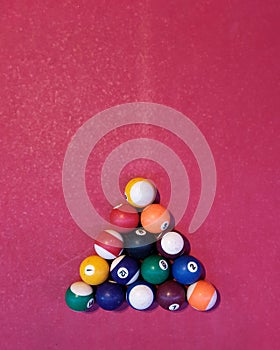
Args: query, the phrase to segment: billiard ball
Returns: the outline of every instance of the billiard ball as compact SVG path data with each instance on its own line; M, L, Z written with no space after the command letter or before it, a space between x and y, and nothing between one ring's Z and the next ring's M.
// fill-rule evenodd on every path
M67 306L73 310L78 311L86 311L90 310L94 303L94 294L92 286L89 285L81 281L80 281L73 283L67 290L65 294L65 299Z
M145 310L149 308L152 304L154 300L155 296L155 289L153 285L144 281L136 281L128 287L126 294L126 299L129 305L133 308L137 310Z
M141 267L141 274L144 280L150 283L155 284L160 284L167 280L169 276L170 270L168 261L163 257L156 255L152 255L147 257L143 260Z
M130 204L135 207L139 208L143 208L152 203L155 199L157 192L156 188L155 187L152 183L152 182L144 178L138 177L134 178L128 182L125 188L125 196L129 204Z
M140 272L140 268L139 264L137 260L131 257L125 255L121 255L121 256L114 259L111 265L110 270L112 279L116 282L122 285L128 285L136 281L139 276Z
M125 203L117 206L112 209L110 215L110 223L115 226L116 226L116 230L122 233L128 232L137 227L139 222L139 215L137 210L133 207L127 203Z
M190 285L187 290L187 298L188 302L191 306L197 310L201 311L205 311L209 310L215 306L217 299L217 293L215 287L209 282L204 280L200 280Z
M183 255L174 260L173 264L172 265L172 274L176 281L184 285L189 285L199 280L201 276L202 272L202 268L203 269L201 264L195 257L191 256L187 256Z
M185 290L183 286L177 282L172 280L170 280L165 282L159 286L157 291L156 298L157 303L163 308L171 311L175 311L181 308L182 306L185 302Z
M125 250L126 254L137 259L143 259L148 256L156 252L156 238L154 234L152 234L145 230L141 227L139 227L124 236L124 242Z
M157 249L160 254L165 257L170 259L174 259L178 257L187 251L187 239L177 232L175 232L171 231L164 234L161 239L157 241Z
M121 306L125 298L125 295L122 286L116 283L114 283L107 281L97 287L96 292L96 302L102 309L107 310L114 310Z
M99 256L107 260L111 260L116 258L118 256L123 252L123 239L121 235L121 234L114 230L103 230L96 238L94 244L94 249Z
M164 231L169 227L170 223L170 214L168 210L166 208L159 204L151 204L143 209L143 210L140 217L141 223L144 229L152 233L156 234L160 233Z
M80 265L80 276L82 280L86 283L90 285L98 285L102 283L108 278L109 274L109 266L108 262L104 259L97 255L93 255L84 259Z

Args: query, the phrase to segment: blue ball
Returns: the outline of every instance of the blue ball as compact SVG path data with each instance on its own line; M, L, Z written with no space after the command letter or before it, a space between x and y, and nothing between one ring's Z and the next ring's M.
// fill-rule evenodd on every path
M102 309L107 310L114 310L118 308L123 302L125 298L124 292L122 286L112 282L106 282L96 287L96 301L97 303Z
M128 285L134 282L138 279L140 272L140 265L138 261L131 257L124 255L122 255L113 260L113 261L110 268L111 276L114 281L122 285Z
M172 266L172 274L175 280L180 283L184 285L189 285L196 282L200 279L202 272L203 269L201 264L195 257L191 256L182 256L174 260L174 262Z
M154 302L155 296L155 287L151 284L147 282L143 281L136 281L128 287L126 294L126 299L128 304L133 308L137 310L145 310L149 308L152 304Z

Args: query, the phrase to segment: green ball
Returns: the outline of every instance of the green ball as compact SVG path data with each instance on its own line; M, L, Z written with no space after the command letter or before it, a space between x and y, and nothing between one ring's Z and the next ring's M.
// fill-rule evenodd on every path
M72 284L67 290L65 294L65 301L69 308L76 311L87 311L91 308L94 303L94 299L93 288L89 285L81 281Z
M155 284L160 284L167 280L169 276L170 272L170 270L168 261L164 258L160 256L156 255L151 255L144 259L144 260L141 266L141 273L144 280L150 283Z

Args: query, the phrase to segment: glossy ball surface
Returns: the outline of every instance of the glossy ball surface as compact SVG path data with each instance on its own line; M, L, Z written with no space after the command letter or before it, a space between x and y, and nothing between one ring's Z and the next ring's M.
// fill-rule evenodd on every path
M139 208L143 208L152 203L154 200L156 196L157 191L154 185L148 180L144 178L139 177L135 178L134 178L128 182L125 188L125 196L129 204L130 204L135 207Z
M105 282L97 287L96 292L96 301L97 303L102 309L107 310L114 310L121 306L125 298L125 296L124 292L122 288L119 284L110 282Z
M177 232L176 232L171 231L164 234L161 239L157 241L157 249L160 254L165 257L170 259L174 259L186 252L187 248L187 244L186 238Z
M217 299L217 293L215 288L210 282L203 280L199 280L199 281L189 286L187 290L187 299L190 305L197 310L201 311L205 311L209 310L215 306Z
M104 230L96 237L94 245L94 249L97 254L101 257L107 260L111 260L114 259L122 253L124 244L123 241L121 234L114 230Z
M170 223L170 214L168 210L166 208L159 204L152 204L143 209L143 210L140 217L141 223L144 229L152 233L156 234L160 233L164 231L169 227Z
M81 281L79 281L72 284L71 285L67 290L65 294L65 301L68 307L76 311L88 311L93 306L94 302L94 295L93 288L89 285Z
M122 285L128 285L136 281L139 276L140 272L140 265L138 261L131 257L124 255L123 255L113 260L113 261L110 268L111 276L114 281Z
M174 311L178 310L182 307L185 302L185 290L183 286L177 282L171 280L165 282L159 286L157 291L156 298L157 303L163 308L167 310Z
M88 257L81 262L80 267L80 276L82 280L86 283L90 285L98 285L102 283L108 278L109 274L109 265L107 261L99 256L95 255Z
M139 222L139 215L137 210L129 204L125 203L126 204L121 204L115 207L111 210L110 217L110 223L115 226L116 226L116 230L122 233L128 232L137 227Z
M133 308L137 310L145 310L149 308L152 304L154 300L155 296L155 289L153 285L144 281L136 281L128 287L126 295L126 299L129 305Z
M164 258L157 255L153 255L146 257L143 261L141 267L141 274L144 280L150 283L155 284L160 284L167 280L169 276L170 270L168 261Z
M202 266L200 262L195 257L191 256L181 256L174 260L174 261L172 265L172 274L176 281L184 285L189 285L199 280L201 276L202 272Z
M156 242L155 235L150 233L142 228L140 227L125 235L124 238L124 242L125 250L126 254L137 259L143 259L148 256L153 254L156 250Z

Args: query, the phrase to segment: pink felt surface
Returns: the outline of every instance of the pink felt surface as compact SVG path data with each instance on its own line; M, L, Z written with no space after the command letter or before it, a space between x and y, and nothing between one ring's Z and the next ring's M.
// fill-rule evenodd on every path
M280 105L279 64L280 55L279 34L280 6L277 0L259 1L142 1L1 1L0 35L1 115L0 141L1 145L1 320L0 335L1 349L180 349L279 349L279 236L278 232L279 194L279 122ZM64 304L64 293L69 284L78 278L78 267L81 260L91 253L91 239L80 230L70 216L64 201L61 177L63 161L67 146L76 130L93 115L115 105L135 101L150 101L170 106L188 115L205 135L215 157L218 177L216 198L209 216L197 233L188 236L193 254L203 261L208 279L216 285L221 295L221 303L212 313L199 313L189 307L178 313L169 313L159 308L143 314L130 309L112 313L99 310L90 314L72 313ZM92 200L101 211L105 208L100 193L95 195L101 162L104 156L131 134L160 138L157 128L134 126L101 140L89 162L88 185ZM161 174L162 198L169 197L168 171L148 162L140 163L146 173L154 169ZM189 151L177 140L173 144L164 132L161 140L172 145L185 163L194 164ZM189 172L195 198L198 194L197 169L194 165ZM193 205L177 228L183 231L188 227ZM128 177L134 170L129 165L123 175Z

